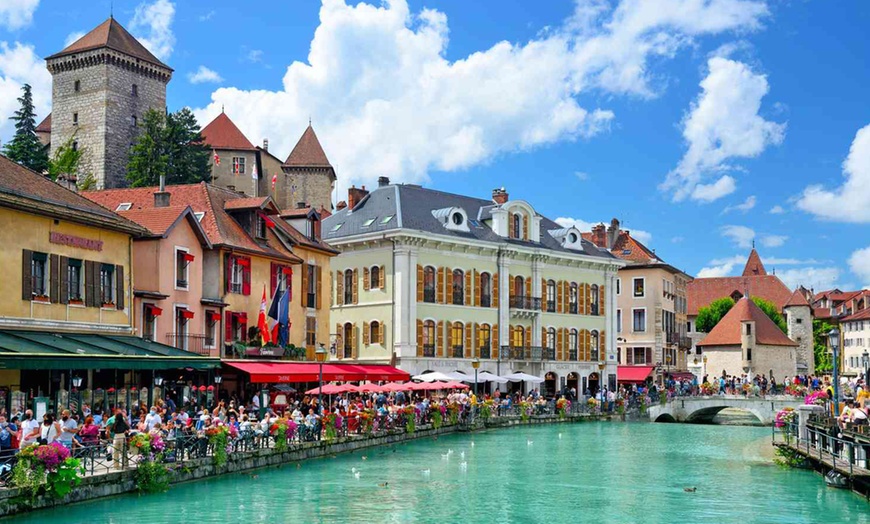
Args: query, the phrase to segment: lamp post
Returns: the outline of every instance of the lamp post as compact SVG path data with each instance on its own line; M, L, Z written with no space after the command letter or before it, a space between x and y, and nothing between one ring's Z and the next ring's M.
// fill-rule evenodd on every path
M81 386L83 380L82 377L76 375L76 376L72 377L72 386L77 389ZM865 359L867 355L865 351Z
M601 404L601 411L604 412L606 404L607 401L604 394L604 372L606 365L605 361L600 361L598 365L599 371L599 395Z
M828 339L829 347L832 353L833 363L833 380L834 404L833 411L835 417L839 415L839 382L838 371L839 349L839 337L840 333L838 329L835 327L828 332Z
M864 387L865 393L870 387L870 353L866 349L862 355L862 361L864 372Z
M708 358L705 354L702 359L703 361L703 375L705 378L707 374L706 371L706 366Z
M315 352L315 357L319 364L319 377L318 400L318 408L322 410L322 396L323 374L323 362L326 360L328 353L322 342Z
M471 363L475 373L474 390L474 394L476 398L478 394L478 369L480 365L480 361L479 358L474 358Z

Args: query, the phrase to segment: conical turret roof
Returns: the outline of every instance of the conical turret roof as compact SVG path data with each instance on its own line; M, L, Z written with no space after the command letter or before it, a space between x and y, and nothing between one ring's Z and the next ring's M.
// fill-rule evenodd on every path
M94 29L59 52L48 57L47 60L101 48L108 48L171 70L167 65L162 62L155 56L120 24L114 18L110 17Z
M746 264L742 276L754 276L767 275L766 270L756 250L753 247Z
M306 167L332 167L311 125L309 125L284 163L285 166Z

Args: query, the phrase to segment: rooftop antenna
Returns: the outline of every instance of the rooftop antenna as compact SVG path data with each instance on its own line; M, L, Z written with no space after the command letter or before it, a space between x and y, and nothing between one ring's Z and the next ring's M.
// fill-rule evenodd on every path
M752 249L755 249L755 239L752 239Z
M110 19L113 19L113 1L110 1Z
M225 107L223 103L222 106L221 113L223 114L225 111Z
M309 127L311 127L312 123L312 119L310 114L309 116Z

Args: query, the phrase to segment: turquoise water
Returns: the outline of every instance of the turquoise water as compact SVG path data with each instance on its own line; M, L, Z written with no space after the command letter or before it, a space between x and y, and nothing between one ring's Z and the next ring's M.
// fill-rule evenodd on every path
M784 470L771 464L770 428L634 423L587 423L505 429L475 434L457 434L322 459L265 470L175 486L168 493L155 495L128 495L13 517L15 524L55 522L70 523L160 523L164 522L215 523L344 523L417 522L424 523L593 522L635 523L708 522L712 524L757 522L772 523L870 523L870 504L850 492L826 488L821 476L807 471ZM684 487L697 487L694 493L685 492Z

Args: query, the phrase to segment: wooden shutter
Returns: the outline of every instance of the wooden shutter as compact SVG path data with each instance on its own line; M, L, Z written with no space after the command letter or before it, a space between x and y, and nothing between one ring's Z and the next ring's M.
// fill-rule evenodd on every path
M436 355L440 357L444 357L444 340L443 336L444 332L444 321L438 321L436 327Z
M370 289L370 271L368 267L364 267L363 283L363 287L365 291L369 291Z
M586 331L585 335L586 339L586 360L591 360L592 340L590 331Z
M33 296L32 285L32 277L31 273L32 269L32 251L24 249L22 253L22 300L31 301Z
M353 280L352 295L352 300L353 304L358 304L358 270L353 268L352 275Z
M532 336L532 328L530 327L525 328L525 330L522 326L518 328L520 329L524 329L524 336L526 350L531 348Z
M277 278L280 266L274 262L270 262L270 278L269 295L271 298L274 294L277 287Z
M652 349L648 347L646 348L645 349L645 363L648 364L652 363Z
M513 347L515 338L515 326L511 325L509 325L509 337L507 343L507 345Z
M606 331L602 330L599 335L599 359L605 362L606 358Z
M335 304L333 292L332 293L333 287L333 281L334 277L332 271L330 271L329 274L329 280L328 284L330 303L330 307L331 307Z
M563 281L556 282L556 292L557 296L556 313L564 313L564 305L565 301L564 292Z
M532 299L532 279L530 278L526 278L525 281L525 297L530 299L531 297Z
M515 230L514 218L514 213L509 213L508 215L509 229L509 238L514 238L517 236Z
M247 264L243 266L243 276L242 289L243 295L247 296L251 295L251 288L252 266L252 261L250 257L243 257L247 262Z
M490 334L491 338L491 358L498 358L499 350L499 337L498 324L493 324L491 328Z
M492 307L498 308L499 298L499 294L498 273L494 273L491 277L491 286L492 290L491 295L491 299Z
M562 313L566 314L570 312L570 285L568 281L560 281L563 297L563 304Z
M543 348L547 347L547 342L548 344L547 337L547 332L546 327L541 327L541 347Z
M417 302L424 302L424 270L422 265L417 264L417 279L416 286L417 298Z
M378 288L382 290L384 289L385 285L385 267L386 266L383 265L379 266L379 271Z
M444 272L445 268L439 267L436 272L436 302L440 304L444 304L444 279Z
M546 279L541 278L541 285L540 292L542 303L542 310L545 311L547 310L547 306L546 301L549 299ZM531 296L528 293L527 296Z
M599 289L599 296L600 294L599 303L599 316L605 316L606 293L605 284L602 284Z
M473 280L474 296L474 300L473 305L476 307L480 307L481 303L481 297L482 293L480 273L475 269L473 269Z
M480 335L480 323L473 323L474 330L472 336L472 343L471 354L473 358L480 358L480 344L478 339Z
M579 348L578 355L578 360L583 361L587 360L586 353L587 349L586 336L586 329L579 330L578 337Z
M416 353L418 357L423 357L423 321L417 318L416 323L416 333L417 349ZM418 264L418 274L420 267Z
M300 270L301 276L301 288L299 293L300 297L300 302L303 307L307 307L307 303L308 281L309 277L307 269L306 264L303 263Z
M233 313L230 311L225 311L225 340L228 342L233 342L233 336L232 323Z
M529 217L525 212L522 216L523 238L525 240L529 240Z
M124 267L121 265L115 265L116 287L116 307L119 311L125 309L125 286Z
M48 293L50 302L55 303L59 303L60 293L60 275L59 268L60 270L59 256L55 254L51 254L48 258L49 272L49 286Z
M95 293L94 288L94 283L92 280L92 267L94 262L85 260L87 261L83 261L83 267L82 269L83 273L82 278L84 279L85 289L84 302L86 307L92 307L93 305Z
M69 284L68 280L69 272L68 274L69 258L61 256L59 257L60 285L60 303L65 304L69 304Z
M378 338L378 342L381 346L385 347L385 337L386 327L385 323L381 322L379 326Z
M465 341L464 354L466 358L470 358L473 354L473 325L470 321L465 324Z
M352 324L351 338L352 358L356 360L358 353L357 327L356 323Z
M578 298L578 313L582 315L586 315L585 304L585 295L584 284L579 283L577 288Z
M368 347L371 343L370 336L370 326L369 322L363 322L363 345Z
M472 306L472 276L471 272L465 272L464 276L465 278L465 286L464 306Z
M564 333L564 328L557 329L556 354L555 356L557 360L565 360L564 355L564 344L565 340Z
M315 290L316 294L315 301L315 305L316 309L321 309L322 303L322 266L315 266L315 273L316 283ZM303 290L303 292L307 292L307 290Z
M337 323L335 333L342 339L340 344L337 342L337 353L339 358L343 358L343 352L345 341L343 340L344 332L341 324Z
M344 279L343 272L339 270L340 271L336 271L336 305L344 305Z
M453 339L453 323L448 321L447 326L447 348L446 354L452 357L453 354L452 351L455 342Z
M224 268L224 293L230 293L231 289L231 269L232 265L231 262L231 258L229 254L224 254L223 258ZM87 273L86 269L85 271L86 275Z
M592 315L592 290L590 284L585 284L586 304L587 314Z

